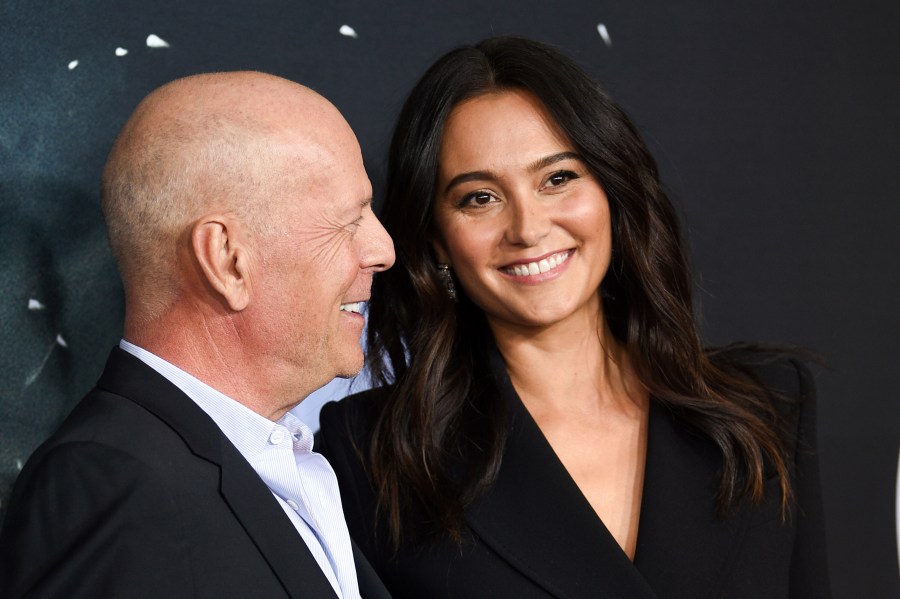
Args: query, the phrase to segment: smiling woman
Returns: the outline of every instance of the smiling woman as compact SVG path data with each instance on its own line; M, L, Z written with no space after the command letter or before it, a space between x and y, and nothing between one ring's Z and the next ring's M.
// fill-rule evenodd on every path
M403 107L392 143L383 223L396 242L397 266L375 278L369 323L367 360L378 388L324 408L321 415L323 449L338 474L350 531L396 597L825 597L829 596L815 442L813 391L807 371L790 353L756 346L703 347L692 304L689 270L675 212L660 183L654 161L627 116L577 65L548 46L518 38L495 38L445 54L420 80Z
M435 229L434 250L439 262L451 264L466 293L484 312L492 328L500 326L545 326L569 319L583 324L595 320L601 309L597 292L609 264L611 251L608 201L601 186L534 97L520 91L482 95L457 105L447 120L441 145L438 190L434 208Z

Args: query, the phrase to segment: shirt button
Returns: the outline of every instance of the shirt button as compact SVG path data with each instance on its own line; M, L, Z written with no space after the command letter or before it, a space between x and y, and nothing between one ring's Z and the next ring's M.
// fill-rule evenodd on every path
M285 502L295 511L299 511L299 506L294 500L290 499Z
M271 444L276 445L280 444L284 439L285 436L282 430L275 430L270 434L269 441Z

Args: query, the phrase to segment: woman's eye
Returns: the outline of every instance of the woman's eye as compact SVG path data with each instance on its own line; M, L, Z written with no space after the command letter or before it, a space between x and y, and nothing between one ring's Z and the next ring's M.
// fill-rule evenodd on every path
M578 178L577 174L571 171L560 171L553 174L548 177L547 182L547 187L554 187L562 185L571 180Z
M494 201L494 197L490 193L483 191L478 191L466 195L462 198L459 204L461 207L472 206L484 206Z

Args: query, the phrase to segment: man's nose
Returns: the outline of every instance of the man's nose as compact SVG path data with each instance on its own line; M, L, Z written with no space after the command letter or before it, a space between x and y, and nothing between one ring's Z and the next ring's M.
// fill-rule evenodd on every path
M366 218L366 233L364 241L363 262L362 266L375 272L385 271L395 263L395 254L393 241L381 223L374 214L370 214L370 218Z

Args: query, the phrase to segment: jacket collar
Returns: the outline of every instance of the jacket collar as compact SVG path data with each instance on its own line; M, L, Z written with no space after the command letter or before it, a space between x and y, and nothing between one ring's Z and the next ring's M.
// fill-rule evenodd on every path
M565 598L619 597L633 599L650 599L656 596L641 574L623 552L562 465L514 390L499 352L494 350L490 365L504 400L507 416L508 436L502 465L495 482L467 511L467 521L474 533L523 574L552 595Z
M723 519L716 516L716 497L721 459L720 452L712 442L676 419L665 407L653 400L651 404L645 472L635 564L649 583L663 596L698 596L698 589L709 589L712 593L727 575L740 546L741 533L750 523L750 516L759 516L756 510L739 505Z
M98 384L98 388L119 395L140 405L172 428L184 441L194 454L219 466L221 479L220 492L224 500L244 527L290 596L335 597L333 589L298 533L261 479L205 412L173 384L137 358L118 348L114 348Z
M696 596L698 589L716 589L738 553L741 531L764 514L739 505L726 519L717 519L715 500L721 456L714 444L678 421L659 401L651 397L647 451L635 562L630 561L589 504L522 403L510 381L501 355L494 347L489 365L502 395L507 413L508 439L497 481L468 509L467 520L474 532L521 572L550 593L560 597L622 597L644 599L659 596Z

